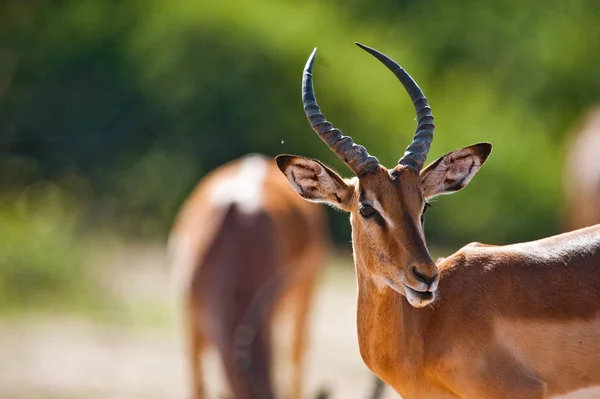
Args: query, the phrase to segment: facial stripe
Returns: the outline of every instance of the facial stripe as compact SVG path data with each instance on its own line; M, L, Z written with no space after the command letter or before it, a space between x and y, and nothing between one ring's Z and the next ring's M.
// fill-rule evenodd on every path
M393 227L394 225L391 219L385 212L382 205L381 204L378 200L373 200L371 205L373 206L373 207L379 214L383 219L388 226Z

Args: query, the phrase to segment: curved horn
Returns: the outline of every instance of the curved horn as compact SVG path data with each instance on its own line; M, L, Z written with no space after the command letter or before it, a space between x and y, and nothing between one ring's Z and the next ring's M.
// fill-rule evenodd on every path
M431 145L433 139L434 125L434 119L426 98L424 94L412 77L397 63L382 53L374 49L356 42L355 44L372 55L385 65L388 69L392 71L405 88L411 98L417 114L418 123L412 143L407 148L399 163L411 167L419 172L423 166Z
M312 75L312 71L316 55L317 49L315 48L308 59L303 72L302 89L302 99L306 116L310 122L313 129L318 135L339 158L358 176L365 174L375 169L379 163L377 158L369 155L365 147L355 144L351 137L343 135L341 131L328 122L317 104L314 91Z

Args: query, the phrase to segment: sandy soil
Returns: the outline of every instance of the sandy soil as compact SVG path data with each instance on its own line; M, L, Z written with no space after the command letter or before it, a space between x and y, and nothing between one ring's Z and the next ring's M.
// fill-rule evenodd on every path
M96 261L103 272L107 296L118 298L120 321L70 316L38 316L0 321L0 399L138 399L187 398L181 347L172 312L168 270L163 263L164 255L159 248L138 247L116 252L107 251L107 256ZM361 361L356 342L355 315L356 288L352 268L328 268L315 306L311 328L311 347L308 354L307 381L307 397L313 397L318 388L326 386L332 390L332 399L367 399L373 383L373 377ZM220 369L214 355L208 355L206 368L211 397L215 397L222 383ZM600 389L570 396L571 399L600 398ZM284 363L277 369L280 377L285 377L287 369ZM400 398L387 387L385 399ZM280 341L284 342L286 337L285 328L279 332ZM285 378L279 378L279 384L285 384Z
M97 319L68 316L46 316L0 322L0 399L11 399L86 398L135 399L186 398L185 373L179 336L173 318L168 317L171 307L168 271L164 264L162 251L154 248L137 248L115 254L103 260L110 295L119 298L124 314L132 314L131 320L126 322L103 322ZM312 397L319 388L328 387L332 392L332 398L367 398L374 378L361 361L356 343L355 312L356 288L351 268L328 270L314 308L307 372L308 385L307 396ZM208 354L206 367L209 388L215 398L222 382L220 368L214 354ZM281 364L277 372L284 377L287 370L286 364ZM285 342L285 329L280 329L279 340ZM388 390L386 398L399 397ZM136 307L147 316L135 315ZM280 384L285 384L285 378L280 378Z

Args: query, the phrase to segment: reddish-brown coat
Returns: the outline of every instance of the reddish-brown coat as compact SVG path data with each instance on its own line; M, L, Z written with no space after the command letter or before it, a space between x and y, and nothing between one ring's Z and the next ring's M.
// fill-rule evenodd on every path
M377 374L406 398L544 398L600 384L600 225L533 242L504 246L469 245L437 264L440 272L439 298L432 304L420 310L410 306L402 296L390 288L375 286L359 272L358 330L360 347L365 363Z
M463 188L490 153L489 145L479 144L449 153L419 173L402 165L390 170L383 167L359 178L344 180L317 161L288 155L278 157L278 164L296 191L311 201L326 202L350 212L354 253L358 283L357 329L360 351L366 366L406 399L424 398L541 399L600 384L600 225L532 242L501 246L473 243L434 264L430 259L419 218L424 208L424 199ZM439 271L439 286L422 284L423 276L435 276ZM361 211L368 202L376 211L365 214Z

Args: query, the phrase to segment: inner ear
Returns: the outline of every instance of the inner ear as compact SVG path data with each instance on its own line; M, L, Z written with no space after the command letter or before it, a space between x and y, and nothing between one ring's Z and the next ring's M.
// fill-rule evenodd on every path
M424 194L425 198L430 198L437 195L453 193L463 188L468 184L484 163L491 152L492 146L488 143L479 143L474 145L462 148L451 152L441 157L426 167L420 174Z
M290 155L279 155L276 159L278 167L284 174L296 192L304 198L310 201L326 203L344 210L350 209L354 191L354 185L350 182L344 180L337 173L320 162L312 159Z

